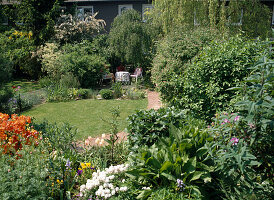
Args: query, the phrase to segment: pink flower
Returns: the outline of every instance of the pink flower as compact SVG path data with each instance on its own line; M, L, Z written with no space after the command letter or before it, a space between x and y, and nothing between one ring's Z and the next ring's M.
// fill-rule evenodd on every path
M232 137L230 141L231 143L232 141L232 145L237 145L239 141L239 139L235 137Z
M230 123L230 122L227 118L226 120L225 118L224 123Z
M239 115L235 117L234 119L235 123L237 121L239 121L240 117Z

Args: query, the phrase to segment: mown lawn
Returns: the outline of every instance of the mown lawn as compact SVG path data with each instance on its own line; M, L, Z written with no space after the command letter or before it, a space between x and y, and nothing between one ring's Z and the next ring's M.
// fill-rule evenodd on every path
M83 100L67 102L51 103L46 103L38 106L21 114L25 115L35 117L35 122L41 122L45 119L50 122L54 122L59 123L67 122L78 130L77 139L83 139L89 136L97 136L109 132L110 126L106 122L102 121L102 118L107 120L111 119L110 109L114 107L117 108L119 105L121 113L121 116L119 120L119 131L123 131L126 127L126 118L130 115L134 113L138 109L146 109L147 105L147 99L139 100L97 100L90 99L86 100Z

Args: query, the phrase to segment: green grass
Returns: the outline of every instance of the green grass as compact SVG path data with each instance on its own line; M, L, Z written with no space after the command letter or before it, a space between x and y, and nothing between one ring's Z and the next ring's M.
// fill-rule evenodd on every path
M26 80L27 79L23 79L19 80L15 80L10 82L6 84L6 86L11 88L13 86L17 87L20 86L21 88L20 87L20 92L24 93L25 92L30 92L41 89L41 87L38 82Z
M102 118L107 120L111 118L110 109L114 107L120 107L121 115L119 122L119 131L123 131L126 127L127 123L125 119L130 115L134 113L138 109L146 109L147 105L147 99L139 100L93 100L89 99L87 100L83 100L67 102L51 103L46 103L38 106L21 114L34 117L37 123L41 122L45 119L52 123L56 122L57 123L67 122L78 130L77 139L83 139L89 136L97 136L103 133L109 133L110 126L105 122L102 121Z

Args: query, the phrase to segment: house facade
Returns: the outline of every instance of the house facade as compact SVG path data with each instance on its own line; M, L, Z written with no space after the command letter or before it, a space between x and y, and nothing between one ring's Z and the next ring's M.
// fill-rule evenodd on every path
M89 13L94 14L94 13L98 13L96 17L96 18L101 19L103 19L106 23L106 30L109 31L111 24L116 16L120 15L124 10L133 9L137 10L138 11L143 14L148 10L152 8L151 0L65 0L63 5L62 5L64 9L75 8L78 15Z

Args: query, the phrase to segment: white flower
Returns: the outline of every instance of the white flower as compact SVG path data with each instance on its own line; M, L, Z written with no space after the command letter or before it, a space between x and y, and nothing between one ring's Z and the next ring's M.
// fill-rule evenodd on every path
M113 195L115 195L116 191L115 193L115 190L112 190L111 193Z
M119 187L116 187L115 190L117 193L119 191Z
M104 134L102 134L102 138L105 138L107 136Z
M106 188L110 187L109 186L109 184L108 183L104 183L103 187L104 186Z
M110 189L114 189L114 187L112 183L111 183L108 185Z
M126 182L125 181L125 179L122 179L122 183Z
M86 189L86 185L81 185L80 188L80 192L82 192Z
M120 191L124 191L123 192L128 190L127 186L123 186L125 187L121 187L120 190Z

